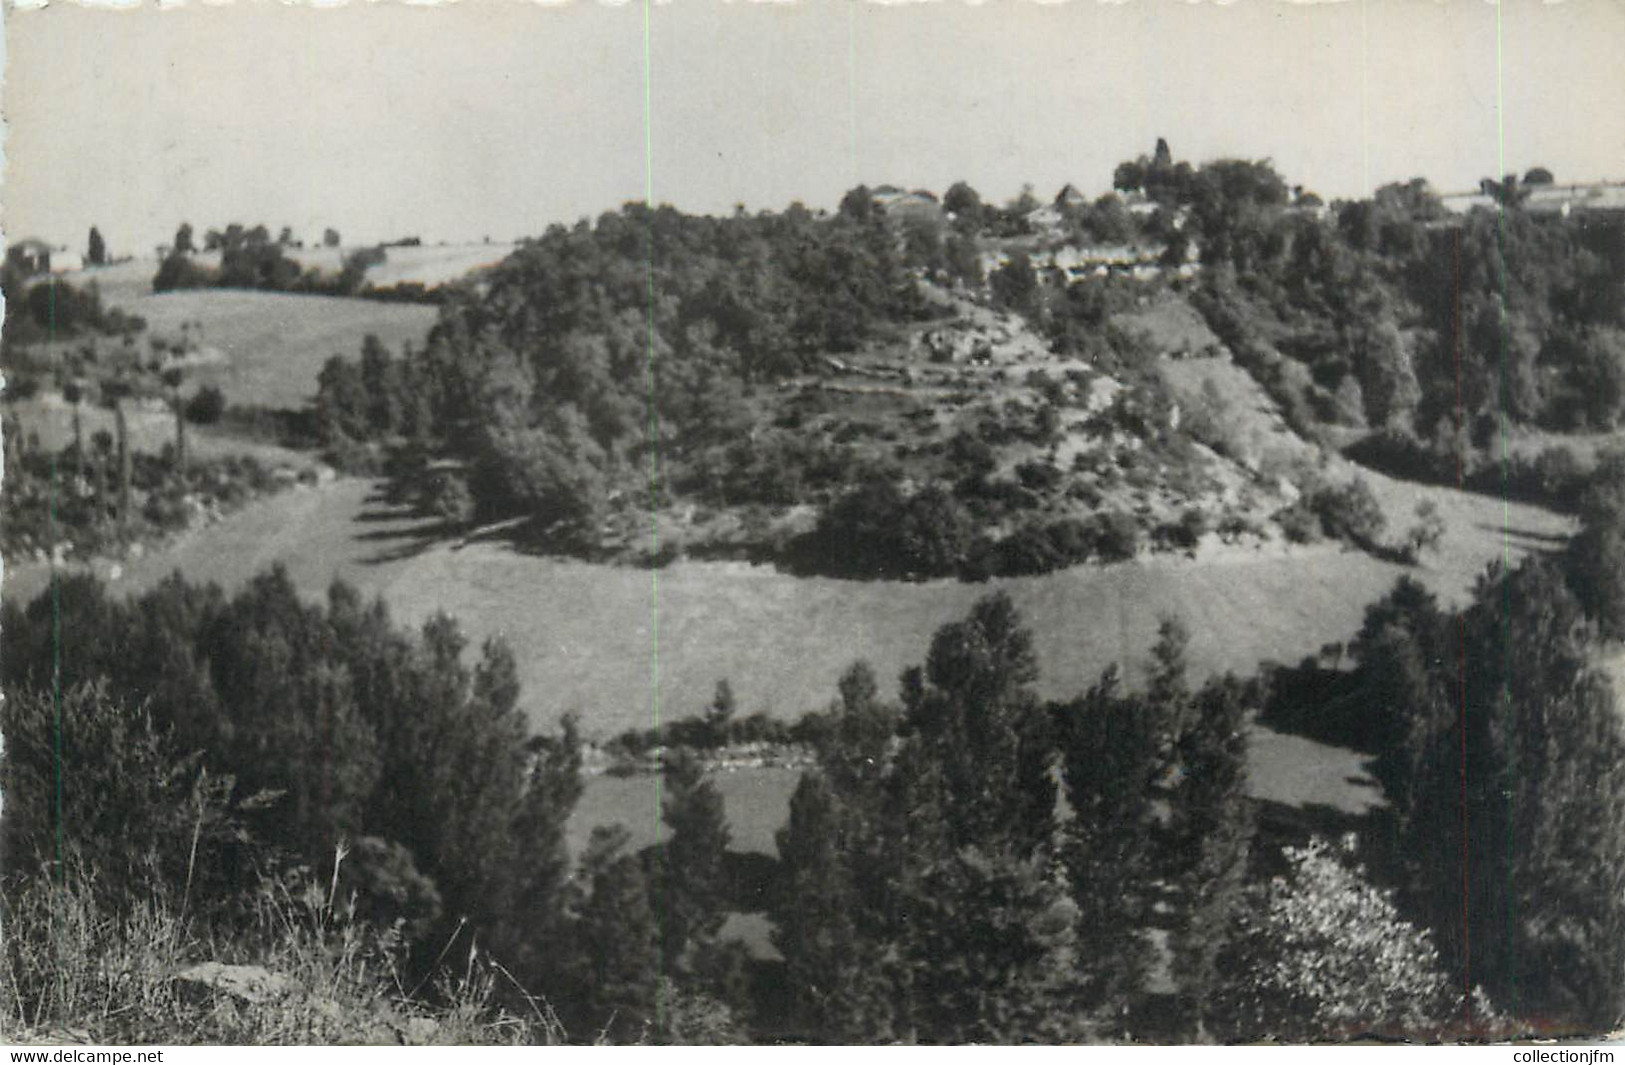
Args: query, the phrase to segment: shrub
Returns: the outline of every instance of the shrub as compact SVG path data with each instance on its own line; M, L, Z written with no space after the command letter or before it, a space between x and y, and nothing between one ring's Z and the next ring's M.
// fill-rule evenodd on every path
M1386 518L1366 482L1359 477L1341 486L1325 486L1310 495L1310 506L1316 515L1325 534L1364 549L1378 546L1386 525Z
M1446 530L1444 521L1438 512L1437 505L1431 500L1423 500L1416 508L1417 523L1408 530L1406 536L1406 549L1413 559L1419 557L1423 552L1437 550Z
M1289 874L1252 888L1235 937L1222 964L1231 977L1224 987L1219 1015L1228 1019L1234 1030L1223 1033L1231 1039L1327 1039L1373 1032L1400 1037L1434 1034L1460 1011L1460 999L1428 934L1403 919L1391 893L1370 885L1363 868L1350 861L1347 844L1340 850L1318 837L1305 846L1285 850Z
M163 261L152 282L154 293L193 288L208 287L219 283L221 277L218 273L195 262L190 256L174 252Z
M1055 490L1062 481L1062 473L1049 461L1035 459L1023 462L1016 467L1016 474L1021 484L1028 489L1039 492L1049 492Z
M1120 511L1113 510L1097 514L1094 520L1096 550L1104 562L1131 560L1138 552L1141 539L1140 525L1133 516Z
M1458 472L1455 457L1435 450L1407 429L1389 428L1369 435L1346 450L1347 456L1358 463L1399 478L1435 483L1455 480Z
M998 543L996 559L997 572L1001 575L1033 575L1045 573L1064 567L1071 561L1050 535L1049 530L1036 524L1027 524Z
M464 526L473 520L475 512L475 501L466 479L462 474L452 471L438 471L430 477L424 494L423 509L453 526Z
M853 489L824 510L813 533L803 543L804 562L816 571L859 577L913 579L956 574L969 548L971 527L963 507L947 492L933 485L907 497L892 480L878 479Z
M1289 542L1300 544L1312 543L1321 538L1321 524L1306 498L1301 498L1290 505L1276 512L1273 518Z
M435 985L432 1006L410 997L401 986L410 970L398 936L351 917L328 887L297 871L264 879L252 905L248 928L228 935L201 925L179 907L158 897L143 900L125 915L110 910L96 897L94 871L76 866L58 881L39 878L0 891L0 916L7 934L0 942L0 999L10 1042L60 1042L63 1031L79 1031L92 1043L209 1045L356 1044L517 1044L562 1042L565 1034L545 1004L533 999L534 1019L515 1017L498 1004L496 990L511 978L500 965L481 956ZM214 963L236 962L240 991L231 990Z
M187 420L195 424L204 425L213 425L220 421L225 411L226 403L223 392L215 386L205 385L194 394L185 406L184 413Z
M1183 511L1178 521L1169 526L1172 543L1177 547L1187 549L1195 548L1199 544L1201 537L1209 531L1209 524L1207 516L1200 508L1192 506Z

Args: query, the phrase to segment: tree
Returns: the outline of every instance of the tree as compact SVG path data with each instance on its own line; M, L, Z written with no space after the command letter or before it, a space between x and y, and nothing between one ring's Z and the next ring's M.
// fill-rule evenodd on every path
M1174 893L1175 926L1170 937L1175 977L1183 1015L1194 1023L1198 1037L1205 1034L1216 994L1226 981L1218 960L1240 903L1255 826L1255 810L1246 792L1248 725L1254 707L1263 700L1257 688L1228 676L1208 682L1195 696L1189 714L1190 722L1177 741L1178 782L1169 796L1171 815L1164 839L1163 874Z
M128 423L122 395L115 397L114 408L117 445L118 485L118 512L121 529L128 530L132 500L131 493L133 474L133 456L129 440Z
M972 846L927 860L910 881L908 929L901 958L908 972L908 1017L914 1037L928 1043L1053 1043L1090 1041L1097 1035L1093 1017L1078 1009L1080 983L1073 909L1059 880L1046 860Z
M1076 916L1086 1006L1100 1011L1123 1009L1139 995L1152 962L1151 927L1155 898L1154 830L1158 783L1168 767L1167 752L1175 729L1177 706L1124 693L1114 666L1082 697L1054 708L1065 794L1074 816L1063 825L1063 855Z
M1156 142L1152 163L1153 170L1162 171L1171 169L1173 165L1173 158L1167 141L1159 136Z
M730 683L724 678L717 681L712 702L707 709L703 720L706 745L713 748L724 747L728 741L728 729L735 716L737 705Z
M72 425L73 445L77 472L80 477L85 476L87 455L84 441L81 412L81 406L84 389L76 380L63 383L62 391L63 399L72 406Z
M856 222L865 223L878 217L874 194L867 185L859 185L849 190L844 194L839 207L839 217Z
M402 429L410 402L400 360L395 359L375 334L368 333L363 340L360 362L360 386L366 397L366 422L370 430L364 438L386 439Z
M943 209L954 216L956 224L974 226L979 222L983 206L981 196L967 182L957 181L949 188L943 198Z
M161 377L163 384L171 391L171 407L175 418L176 430L175 463L177 471L184 473L187 467L187 446L184 405L180 397L180 387L184 380L185 374L182 368L173 366L163 370Z
M102 236L97 227L93 225L90 229L87 245L86 263L97 266L103 265L106 260L106 247Z
M1528 170L1522 179L1525 186L1551 186L1555 180L1551 171L1544 167L1537 166Z
M1446 526L1434 500L1428 499L1418 503L1415 512L1418 522L1406 533L1406 544L1412 556L1419 558L1424 552L1437 550L1446 531Z
M1518 174L1508 173L1499 181L1489 178L1483 178L1480 183L1481 192L1495 201L1503 210L1520 207L1528 200L1532 190L1519 181Z
M1617 1024L1625 1008L1625 901L1619 870L1625 866L1625 753L1611 684L1592 664L1592 633L1553 561L1532 557L1512 572L1494 571L1479 584L1472 606L1459 618L1460 654L1429 665L1441 687L1456 694L1446 706L1406 708L1417 723L1404 741L1402 784L1390 790L1400 821L1410 887L1452 971L1461 971L1470 956L1473 978L1499 1007L1514 1016L1599 1029ZM1445 853L1461 854L1461 863L1436 861ZM1462 777L1463 760L1473 771Z
M723 922L727 910L726 853L729 835L721 796L712 782L706 779L704 766L689 752L669 754L663 766L662 820L671 831L671 837L653 853L651 899L659 929L661 955L667 970L686 968L692 961L687 952L713 941Z
M956 232L947 239L944 245L944 255L945 267L953 278L967 285L974 286L980 285L984 279L980 253L973 239L961 233Z
M360 365L335 354L326 362L318 375L316 409L320 439L325 446L332 446L341 438L352 440L365 440L370 438L372 407L379 397L369 396Z
M329 227L324 230L323 239L323 246L331 248L335 248L339 246L341 242L340 234L336 229Z
M624 828L596 828L582 858L581 879L590 886L590 893L578 905L579 939L583 960L582 982L588 990L584 1021L590 1031L604 1030L614 1038L630 1041L639 1038L654 1019L657 998L659 953L656 917L651 908L649 887L642 866L635 857L622 853L628 837Z
M883 949L863 920L863 901L854 877L853 862L862 858L863 813L847 807L823 771L814 768L803 776L791 798L789 821L775 836L783 874L783 906L775 915L773 943L784 957L790 984L797 989L795 1021L819 1039L837 1042L871 1042L892 1036L892 987Z
M107 521L110 504L110 467L114 444L113 435L106 430L97 430L92 437L95 455L95 495L97 507L96 523L99 527Z
M920 685L905 691L906 752L916 765L929 765L937 784L922 782L922 801L940 802L948 843L953 847L978 846L1022 856L1033 854L1051 841L1056 787L1048 772L1050 755L1047 725L1031 686L1038 676L1031 635L1006 593L998 592L979 600L965 620L945 625L934 635Z
M1458 1017L1461 997L1429 935L1404 919L1393 892L1371 885L1363 867L1353 862L1351 835L1340 847L1315 837L1306 846L1285 848L1286 874L1250 886L1223 963L1229 977L1216 991L1224 1038L1235 1040L1321 1041L1373 1033L1391 1037L1426 1038Z
M1375 427L1410 425L1422 398L1421 390L1402 336L1394 319L1386 316L1375 322L1366 321L1355 327L1349 340L1369 424Z
M1039 282L1030 258L1025 251L1018 249L1011 253L1006 261L990 275L989 280L995 301L1001 307L1023 314L1030 314L1037 309Z
M190 255L196 251L193 234L193 228L190 223L181 223L176 233L173 244L173 252L178 255ZM217 236L216 231L210 231L209 236L213 237Z

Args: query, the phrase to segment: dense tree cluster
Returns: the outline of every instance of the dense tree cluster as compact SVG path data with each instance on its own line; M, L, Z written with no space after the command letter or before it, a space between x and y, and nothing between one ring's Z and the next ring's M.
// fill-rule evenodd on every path
M332 872L337 846L355 843L343 867L370 913L410 921L425 952L470 925L518 971L539 974L556 955L518 932L544 934L565 903L564 823L579 791L577 745L568 722L561 736L532 736L519 709L513 656L504 644L489 642L471 667L456 623L438 616L413 635L397 629L380 603L366 604L344 585L334 585L326 607L307 605L279 569L257 578L235 598L173 578L131 602L110 598L92 577L71 577L24 609L5 603L6 733L5 867L12 877L54 867L73 851L104 866L97 884L122 905L190 883L194 907L213 907L209 917L230 924L236 900L256 887L257 872L289 861ZM153 793L141 801L123 801L132 787ZM51 693L65 693L59 722ZM197 824L220 829L194 840Z
M806 368L815 353L848 350L883 327L927 313L893 231L881 217L851 208L830 219L794 207L780 214L713 219L631 205L592 224L555 228L521 248L491 273L481 292L448 304L424 351L408 357L412 394L428 404L434 443L462 464L481 517L526 516L541 535L592 542L610 509L639 503L644 514L665 481L708 483L715 491L784 492L793 467L766 479L740 468L755 458L724 456L750 422L750 391ZM325 373L320 403L337 413L352 408L346 371L335 364ZM380 436L380 421L367 426L335 414L345 433ZM649 464L657 453L664 476L655 483Z
M1185 688L1181 631L1169 625L1159 646L1159 677L1148 694L1123 692L1113 672L1076 701L1047 707L1031 693L1036 671L1030 638L1007 598L995 594L937 633L924 667L903 675L900 708L882 702L871 674L860 665L845 676L832 728L819 744L818 767L804 776L779 839L784 888L776 941L800 996L801 1025L836 1039L1025 1042L1121 1036L1136 1023L1149 997L1145 979L1153 969L1172 974L1189 1008L1176 1035L1195 1036L1215 977L1213 963L1249 851L1251 807L1241 788L1247 709L1259 693L1226 679L1192 693ZM1173 954L1158 950L1160 928Z
M179 889L197 920L228 930L243 892L282 865L339 875L362 920L401 929L417 972L464 963L474 945L560 1013L572 1033L627 1039L737 1041L753 1032L826 1041L1045 1042L1155 1034L1163 1038L1300 1038L1373 1030L1416 1035L1462 1023L1467 945L1474 1002L1551 1024L1612 1025L1621 1011L1619 894L1609 871L1625 858L1620 736L1609 687L1587 659L1591 625L1552 561L1488 576L1473 606L1454 619L1411 581L1373 608L1352 650L1357 667L1320 700L1370 709L1364 727L1397 822L1399 863L1368 874L1349 848L1310 841L1277 857L1260 845L1246 782L1249 719L1269 698L1260 683L1227 677L1189 684L1182 626L1164 623L1143 686L1128 687L1114 668L1075 700L1039 701L1032 635L1002 593L937 632L923 665L904 672L893 703L861 663L840 678L837 703L793 731L817 756L795 791L770 872L758 871L782 962L753 962L721 931L743 888L719 791L692 751L665 750L661 842L632 853L624 829L599 829L581 855L566 853L563 828L582 789L580 741L568 719L561 734L534 736L524 722L512 653L492 642L471 662L455 622L436 616L412 633L338 584L322 606L301 601L282 572L263 574L234 597L172 579L128 603L111 599L91 578L70 578L26 609L5 605L5 869L22 880L80 862L113 908ZM658 739L701 748L738 739L733 697L724 683L704 716Z
M1613 428L1625 410L1625 274L1625 224L1606 214L1535 214L1518 195L1498 207L1452 217L1423 180L1385 186L1369 200L1340 203L1323 215L1289 209L1275 181L1259 177L1235 188L1224 186L1208 201L1192 195L1190 225L1209 270L1198 305L1227 344L1305 429L1334 424L1386 429L1411 442L1413 474L1431 460L1471 477L1501 426L1524 425L1564 431ZM1308 370L1308 376L1283 375L1273 363L1282 357Z
M387 259L383 247L359 248L344 257L339 274L328 276L313 268L306 269L287 252L294 246L290 230L286 226L275 240L264 224L248 227L233 222L224 230L210 230L205 236L204 251L220 253L219 266L213 267L196 260L191 226L185 223L177 233L175 243L162 260L152 283L155 292L195 288L223 287L347 296L362 294L366 271Z
M1619 539L1618 460L1612 460L1587 493L1586 527L1569 549L1555 557L1535 556L1513 570L1494 566L1481 580L1469 608L1452 615L1422 585L1407 579L1368 610L1361 632L1349 647L1356 668L1319 691L1301 687L1296 698L1309 708L1299 727L1376 753L1375 770L1393 807L1399 867L1392 874L1411 920L1429 931L1446 971L1468 978L1503 1013L1560 1027L1605 1028L1617 1024L1625 1008L1625 967L1618 949L1625 912L1616 872L1625 853L1620 816L1625 800L1625 753L1614 689L1597 661L1619 634L1619 573L1625 566L1625 543Z
M35 281L27 278L7 263L0 271L0 290L4 295L4 337L8 358L21 346L89 335L130 337L146 329L146 320L117 308L105 308L95 280L81 287L53 277Z

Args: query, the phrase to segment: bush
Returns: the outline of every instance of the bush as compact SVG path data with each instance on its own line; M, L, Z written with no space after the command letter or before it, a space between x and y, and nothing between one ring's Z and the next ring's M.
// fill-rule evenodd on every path
M1458 474L1456 457L1433 449L1408 430L1390 428L1369 435L1346 450L1347 457L1363 465L1399 478L1434 483L1455 482Z
M1138 552L1141 540L1141 530L1139 524L1133 516L1120 511L1108 511L1096 515L1094 521L1096 550L1103 561L1125 561L1133 558Z
M804 562L816 571L865 578L916 579L957 574L970 546L971 526L963 507L945 491L932 485L908 497L891 480L879 479L852 490L824 510L813 533L803 543Z
M175 252L163 261L152 282L154 293L213 286L220 282L220 274L195 262L190 256Z
M1207 516L1200 508L1193 506L1183 511L1178 521L1168 526L1168 537L1172 545L1181 549L1193 549L1198 546L1201 539L1209 530L1209 524Z
M216 425L224 415L226 404L223 392L218 387L206 385L200 388L185 405L184 414L187 420L198 425Z
M1386 518L1366 482L1360 478L1355 478L1344 485L1323 487L1310 494L1310 506L1318 518L1323 531L1328 536L1367 550L1378 547L1386 525Z
M1372 886L1346 852L1315 838L1306 847L1286 849L1289 875L1251 888L1237 933L1222 964L1229 974L1218 1013L1234 1027L1223 1034L1230 1039L1330 1039L1370 1033L1411 1037L1435 1034L1458 1016L1462 1005L1429 934L1404 920L1391 893Z
M1290 505L1276 512L1274 516L1275 521L1288 541L1297 544L1310 544L1321 538L1321 524L1318 517L1311 508L1306 498L1301 498Z
M1588 479L1587 471L1571 449L1562 445L1551 445L1532 458L1520 455L1511 456L1503 462L1489 464L1468 479L1468 486L1472 489L1528 501L1570 512L1576 508Z
M1417 523L1407 531L1405 547L1412 559L1419 558L1424 552L1437 550L1446 530L1445 522L1438 512L1436 504L1431 500L1423 500L1416 508Z
M462 474L452 471L439 471L431 476L424 494L423 509L453 526L465 526L473 520L475 513L475 501L466 479Z

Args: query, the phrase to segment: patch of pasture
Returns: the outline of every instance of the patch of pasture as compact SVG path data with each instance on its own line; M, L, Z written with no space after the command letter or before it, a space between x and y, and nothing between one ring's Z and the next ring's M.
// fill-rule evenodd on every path
M358 357L363 339L370 332L397 353L406 343L421 346L438 313L434 306L243 290L205 289L146 295L126 303L124 308L147 319L149 334L179 341L183 322L201 322L200 346L218 352L220 357L201 362L188 372L185 392L206 384L221 388L230 403L275 408L300 408L315 395L318 372L332 355Z
M742 713L761 711L788 719L830 703L839 673L856 658L868 659L888 692L903 667L922 662L935 629L961 617L994 586L1007 589L1035 634L1043 695L1063 698L1083 690L1114 662L1136 679L1164 614L1183 617L1191 632L1189 655L1195 673L1250 672L1265 658L1292 663L1356 632L1366 606L1409 572L1450 601L1460 602L1486 563L1553 542L1567 531L1567 522L1538 508L1427 487L1414 490L1437 501L1449 524L1443 548L1419 567L1398 566L1336 545L1229 547L1208 542L1194 558L1159 554L1112 566L1084 566L1044 576L968 584L947 580L908 584L794 578L767 567L731 562L679 562L659 572L524 555L497 541L461 543L437 539L432 527L383 507L369 482L345 480L260 501L165 550L124 566L121 586L139 590L178 568L191 579L235 587L274 562L282 562L303 592L320 597L336 576L388 601L397 619L418 623L439 610L456 616L474 642L502 635L517 651L526 707L539 726L548 727L565 711L579 710L587 735L599 737L702 711L720 677L731 680ZM45 586L46 574L25 569L8 574L8 594L25 596ZM1378 494L1402 510L1401 486L1382 485Z

